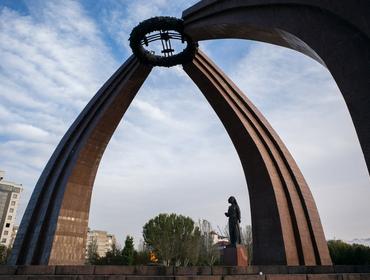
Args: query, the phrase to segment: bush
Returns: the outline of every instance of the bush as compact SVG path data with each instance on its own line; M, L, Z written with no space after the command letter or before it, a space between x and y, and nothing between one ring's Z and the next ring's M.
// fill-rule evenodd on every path
M340 240L329 240L328 245L331 258L332 258L333 264L338 265L370 265L370 247L358 244L349 244L344 242Z
M0 244L0 264L6 264L11 252L11 248L9 246L9 248L5 246Z

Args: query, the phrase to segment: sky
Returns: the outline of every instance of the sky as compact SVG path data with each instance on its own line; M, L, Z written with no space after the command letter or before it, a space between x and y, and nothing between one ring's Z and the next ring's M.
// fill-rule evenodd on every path
M22 183L24 189L17 217L19 223L36 182L57 144L80 112L101 86L131 54L127 39L132 29L141 21L154 16L166 15L180 17L182 11L196 2L187 0L173 1L168 0L138 1L118 0L82 1L0 0L0 170L6 170L6 180ZM222 231L227 223L224 213L228 208L227 199L231 194L237 198L242 213L242 226L250 224L250 211L246 181L236 152L223 126L201 93L180 66L169 68L154 68L118 127L105 152L98 171L93 192L89 223L90 228L109 231L122 243L126 235L134 235L136 246L142 238L142 226L159 213L175 213L210 221L216 231ZM280 136L297 162L310 187L317 205L327 239L336 239L370 238L370 182L362 152L349 114L342 96L329 71L316 61L292 50L263 43L245 40L215 40L200 43L200 47L243 91L262 112Z

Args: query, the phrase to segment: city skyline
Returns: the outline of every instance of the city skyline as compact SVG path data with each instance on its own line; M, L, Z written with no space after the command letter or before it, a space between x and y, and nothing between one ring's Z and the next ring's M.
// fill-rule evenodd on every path
M0 34L1 59L4 63L0 71L0 117L5 120L0 126L0 147L5 153L1 168L7 171L10 179L24 184L23 209L44 166L62 136L87 102L105 81L131 53L127 40L131 29L140 21L152 16L163 15L181 16L180 11L197 1L175 3L159 0L148 4L144 1L126 2L107 1L92 5L87 2L20 1L16 4L6 1L1 5ZM121 244L126 234L133 235L137 245L142 227L146 221L162 212L173 212L210 221L215 228L224 226L227 222L223 215L229 195L236 195L242 210L243 225L250 224L249 207L244 176L236 153L226 132L215 114L195 86L179 67L169 68L155 68L132 104L110 143L104 156L96 179L90 215L90 227L102 229L114 233ZM369 237L370 227L365 221L370 209L366 202L370 192L368 175L362 153L343 99L331 75L325 68L309 58L290 50L257 42L234 40L200 42L200 48L216 62L259 108L282 138L303 172L316 200L327 239L338 237L346 240Z

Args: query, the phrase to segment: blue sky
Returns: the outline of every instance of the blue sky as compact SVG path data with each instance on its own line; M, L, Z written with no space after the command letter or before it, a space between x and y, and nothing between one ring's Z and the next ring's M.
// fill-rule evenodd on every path
M17 217L19 221L39 175L62 136L95 92L131 54L128 44L128 37L133 27L146 18L161 15L181 16L181 11L197 1L173 1L165 0L143 1L24 1L0 0L0 169L7 171L7 179L24 184L24 190L21 207ZM135 99L118 128L105 153L95 182L89 223L92 229L108 230L116 235L121 242L126 234L133 235L138 244L143 224L150 218L161 212L173 212L209 220L215 228L225 226L226 220L222 213L227 209L227 197L235 194L241 207L243 225L250 223L249 205L245 179L236 153L229 138L217 117L202 95L179 66L172 68L155 68ZM262 43L240 40L216 40L200 43L201 49L217 63L261 110L284 141L303 172L316 200L327 238L340 238L348 240L370 236L368 196L370 196L369 178L357 138L343 99L329 72L315 61L291 50Z

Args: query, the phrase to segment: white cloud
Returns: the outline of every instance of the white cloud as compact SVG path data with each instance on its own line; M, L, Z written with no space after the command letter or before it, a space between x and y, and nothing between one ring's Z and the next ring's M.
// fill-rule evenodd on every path
M50 135L46 131L40 128L36 127L32 125L21 123L13 123L10 125L5 125L1 133L5 136L12 136L14 137L32 140L41 140L48 137Z
M157 107L154 106L149 103L144 101L138 100L132 105L135 107L139 109L144 115L153 119L153 121L163 121L169 118L165 115L162 110Z
M142 21L155 16L173 16L181 19L182 11L198 1L194 0L179 0L175 1L161 0L145 1L147 0L140 0L132 1L122 0L120 1L108 1L104 3L101 8L103 16L102 20L106 29L110 33L112 38L117 42L119 46L124 47L129 55L131 52L129 47L128 38L132 29Z
M30 6L31 13L26 16L4 7L0 9L0 117L1 169L6 170L9 177L14 181L23 182L25 189L24 200L28 200L32 188L56 145L81 109L101 85L113 72L117 66L100 35L99 30L95 22L87 16L78 2L72 1L35 1Z

